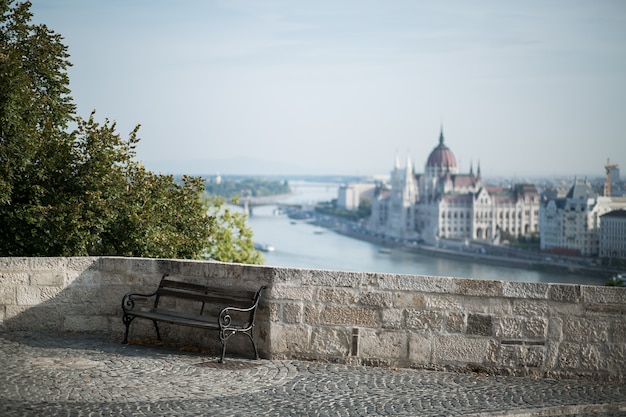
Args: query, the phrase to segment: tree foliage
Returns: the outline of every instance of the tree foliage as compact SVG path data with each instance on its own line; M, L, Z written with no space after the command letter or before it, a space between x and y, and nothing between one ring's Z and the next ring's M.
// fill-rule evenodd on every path
M0 233L0 256L69 256L102 255L199 259L205 257L226 262L262 263L262 256L254 249L251 230L247 227L244 214L227 211L224 200L209 200L204 196L204 179L185 176L178 182L173 177L150 172L136 159L137 127L124 140L116 131L116 124L107 120L102 124L96 122L94 113L87 119L78 118L70 93L67 70L70 65L68 52L60 37L45 26L31 24L30 2L12 4L7 0L0 0Z
M220 182L211 181L207 181L205 185L207 192L211 195L221 196L225 198L242 197L264 197L285 194L289 194L291 191L287 181L279 181L262 178L222 178Z

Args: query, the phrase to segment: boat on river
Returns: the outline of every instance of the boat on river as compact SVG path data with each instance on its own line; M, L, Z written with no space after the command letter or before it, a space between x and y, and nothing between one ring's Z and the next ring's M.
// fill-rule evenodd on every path
M258 250L264 252L272 252L276 249L273 246L266 243L257 243L255 242L254 246L256 250Z

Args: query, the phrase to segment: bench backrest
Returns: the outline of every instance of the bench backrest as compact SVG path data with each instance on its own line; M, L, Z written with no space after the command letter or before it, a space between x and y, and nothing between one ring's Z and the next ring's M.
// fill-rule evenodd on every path
M258 291L250 291L227 288L214 287L191 283L172 280L163 276L157 290L154 308L157 308L161 297L169 297L198 302L202 303L199 314L203 314L206 304L214 305L219 308L229 307L248 308L254 307L258 304L261 293L266 286L262 286ZM256 309L252 309L249 314L249 322L253 322Z

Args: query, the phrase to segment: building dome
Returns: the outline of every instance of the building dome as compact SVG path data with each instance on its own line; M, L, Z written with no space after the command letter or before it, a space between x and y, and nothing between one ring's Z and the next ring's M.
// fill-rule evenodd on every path
M439 140L439 145L433 149L428 158L426 165L426 171L437 172L441 173L442 172L449 171L456 174L457 168L456 160L452 152L444 143L443 131L441 129Z

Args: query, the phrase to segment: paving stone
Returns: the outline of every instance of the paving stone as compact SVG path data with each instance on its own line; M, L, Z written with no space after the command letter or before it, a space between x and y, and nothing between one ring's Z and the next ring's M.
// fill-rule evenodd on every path
M52 416L309 416L490 416L579 416L612 417L626 415L626 385L613 382L537 379L376 367L353 366L303 361L252 360L227 357L226 364L219 364L216 357L149 344L124 345L108 337L73 333L69 334L14 333L0 333L0 415L5 417Z

